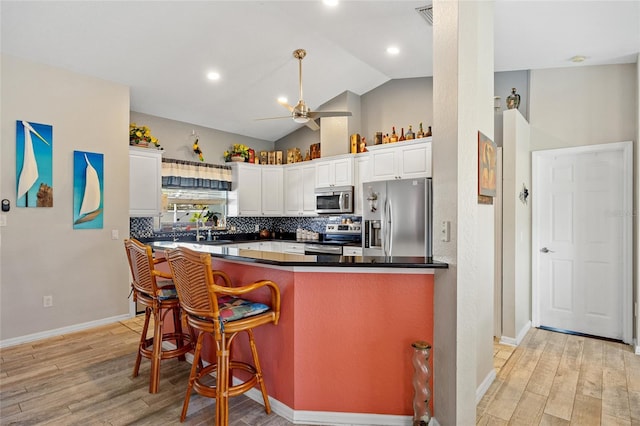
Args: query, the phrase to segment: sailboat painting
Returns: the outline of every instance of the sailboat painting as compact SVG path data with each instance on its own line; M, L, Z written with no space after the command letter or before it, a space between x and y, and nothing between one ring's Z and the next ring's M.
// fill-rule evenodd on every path
M104 178L104 158L103 154L78 151L74 151L74 179L73 196L74 229L103 229L103 200Z
M16 207L53 207L52 161L53 129L51 125L42 124L18 120L16 124L16 176L17 186Z

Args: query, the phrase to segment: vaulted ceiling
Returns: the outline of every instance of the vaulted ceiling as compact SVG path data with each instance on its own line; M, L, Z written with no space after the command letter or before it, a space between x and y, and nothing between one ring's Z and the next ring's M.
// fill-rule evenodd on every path
M392 79L431 76L433 68L432 53L433 27L415 10L428 4L431 0L342 1L335 7L326 7L321 0L291 1L1 1L1 52L131 86L131 110L273 141L302 126L289 119L255 121L259 118L285 116L289 113L275 99L285 95L293 106L298 100L298 61L291 56L294 49L303 48L308 52L303 64L304 101L313 110L347 90L360 95ZM495 0L495 71L504 71L636 62L640 47L640 1L587 1ZM391 44L399 48L399 54L392 56L385 51ZM212 71L220 73L220 80L212 81L205 76ZM585 62L573 63L570 59L577 55L585 56Z

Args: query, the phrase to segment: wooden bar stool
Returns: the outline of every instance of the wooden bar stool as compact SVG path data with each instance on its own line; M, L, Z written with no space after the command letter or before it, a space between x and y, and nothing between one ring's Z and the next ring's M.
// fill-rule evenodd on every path
M151 248L134 239L127 239L124 243L132 275L132 289L134 300L145 306L145 319L132 376L137 378L142 356L151 360L149 393L158 393L160 377L160 363L162 359L178 358L184 362L185 354L192 349L190 334L184 333L182 329L179 301L170 274L155 269L155 264L166 261L166 259L154 259ZM173 314L174 332L164 332L164 318L169 313ZM154 331L152 337L146 338L151 317L154 322ZM164 349L162 344L166 341L175 343L175 349Z
M216 399L216 426L228 426L228 409L229 397L239 395L259 385L265 405L265 411L268 415L271 410L254 339L253 328L270 323L277 324L280 314L280 294L278 286L270 280L263 280L239 287L232 287L228 276L223 271L212 271L210 254L196 252L186 248L178 248L168 252L167 256L184 316L193 333L199 332L197 339L192 337L196 342L193 362L180 421L185 419L192 389L204 396ZM243 362L230 359L230 347L235 338L241 332L247 333L253 358L253 365ZM203 339L206 334L213 336L216 346L216 362L204 368L201 358ZM271 297L270 306L239 297L262 288L268 288ZM242 370L251 374L251 378L238 385L231 385L234 369ZM205 377L214 372L217 377L214 386ZM221 285L215 284L217 278Z

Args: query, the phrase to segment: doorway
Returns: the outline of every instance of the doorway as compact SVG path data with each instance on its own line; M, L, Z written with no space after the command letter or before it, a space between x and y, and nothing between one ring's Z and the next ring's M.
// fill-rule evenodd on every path
M532 279L533 325L616 339L631 343L632 327L632 142L613 143L532 152Z

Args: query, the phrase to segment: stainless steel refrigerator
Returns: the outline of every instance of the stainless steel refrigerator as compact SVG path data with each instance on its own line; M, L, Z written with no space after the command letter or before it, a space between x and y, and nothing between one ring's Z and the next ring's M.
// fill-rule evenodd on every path
M433 200L432 193L432 178L424 178L369 182L363 183L363 219L364 223L363 238L363 256L417 256L432 257L432 236L433 232L432 217Z

